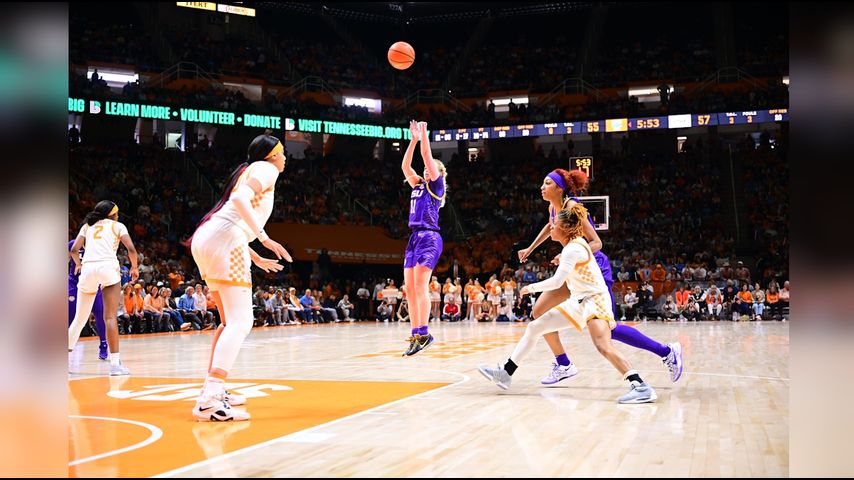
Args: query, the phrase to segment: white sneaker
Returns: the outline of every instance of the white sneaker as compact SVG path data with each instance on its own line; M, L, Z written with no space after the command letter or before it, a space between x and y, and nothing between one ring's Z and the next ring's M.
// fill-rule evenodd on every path
M226 390L224 393L223 398L225 402L232 406L238 406L246 404L246 397L242 395Z
M208 397L207 400L199 399L193 409L193 415L198 421L202 422L213 421L211 422L228 421L244 421L250 419L250 415L245 411L232 408L226 401L219 399Z
M121 364L117 365L112 365L111 363L109 376L117 376L130 375L130 372L128 368Z
M618 399L618 402L622 404L636 404L653 402L657 399L657 395L653 388L644 382L645 383L632 382L630 391Z
M486 378L496 384L500 388L504 390L508 389L511 383L512 379L508 372L504 370L502 366L499 363L496 368L490 368L482 365L478 367L478 371Z
M682 352L681 343L677 342L669 344L671 350L667 357L662 359L670 374L671 381L674 382L678 381L681 376L683 371Z
M578 374L578 371L574 364L572 364L565 366L560 365L555 362L552 366L552 369L549 374L541 379L541 384L546 385L553 385L563 380L568 379Z

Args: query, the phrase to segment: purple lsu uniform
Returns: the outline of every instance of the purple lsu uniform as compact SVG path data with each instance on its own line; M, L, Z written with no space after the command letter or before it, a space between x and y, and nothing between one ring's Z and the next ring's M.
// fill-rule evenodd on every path
M412 268L418 265L429 267L431 270L435 268L441 255L443 247L443 242L438 224L439 212L445 192L444 176L429 182L421 182L412 189L410 205L409 226L412 230L405 252L404 268Z
M609 292L611 298L613 311L616 312L616 305L614 301L612 287L614 283L609 259L605 253L601 250L594 252L594 257L601 271ZM564 203L564 207L570 199L580 204L584 204L576 197L569 197ZM590 214L588 212L588 220L595 229L595 224ZM554 221L555 216L555 212L551 212L552 221Z
M68 321L70 326L74 319L76 312L76 304L78 292L77 287L79 275L74 273L75 267L74 261L69 258L68 285L68 294L69 316ZM105 340L105 331L104 310L103 297L100 287L95 298L92 312L94 313L96 320L96 325L100 339L103 341ZM74 241L68 242L68 250L70 251ZM81 248L81 256L84 252Z

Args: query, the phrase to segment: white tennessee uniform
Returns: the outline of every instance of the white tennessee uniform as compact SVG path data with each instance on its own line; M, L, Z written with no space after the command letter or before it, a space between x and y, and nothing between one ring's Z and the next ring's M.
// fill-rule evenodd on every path
M257 232L252 232L247 223L243 220L230 197L223 207L196 231L193 237L191 249L195 261L204 280L217 282L226 285L251 287L251 261L248 248L248 244L257 238ZM231 195L240 187L253 178L260 184L261 190L250 200L250 208L258 225L265 225L273 210L275 185L279 172L275 165L267 161L262 160L254 162L247 167L238 179Z
M85 237L85 254L82 259L81 273L78 283L78 290L85 293L96 293L99 286L111 286L121 281L120 266L116 254L121 237L129 235L125 225L110 219L103 219L92 225L84 224L78 235Z
M558 311L579 331L583 330L590 319L597 318L608 321L612 329L616 326L606 283L590 248L581 236L571 241L563 248L560 259L560 264L554 276L549 279L527 286L532 293L557 289L566 284L571 293L571 297L554 308Z

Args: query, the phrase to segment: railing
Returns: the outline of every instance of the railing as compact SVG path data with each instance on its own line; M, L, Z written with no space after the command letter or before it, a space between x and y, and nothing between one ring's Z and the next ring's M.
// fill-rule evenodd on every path
M580 78L569 78L560 83L548 93L538 98L538 105L542 106L547 105L558 95L573 94L579 94L592 95L598 100L605 97L605 94L600 90L588 82Z
M202 174L200 168L194 161L190 159L186 152L182 152L181 155L185 171L194 175L194 179L200 190L201 191L207 191L210 203L212 204L216 201L215 194L215 189L206 176Z
M373 226L373 216L369 208L357 200L354 200L353 205L354 203L353 211L355 216L356 209L356 205L357 206L364 210L369 219L369 222L370 226Z
M454 109L466 112L470 111L469 107L448 93L443 89L421 89L407 96L401 104L398 110L408 108L413 104L444 104L453 107Z
M689 92L693 94L701 92L710 86L715 84L739 82L740 81L745 81L757 89L765 91L767 87L755 77L737 67L724 67L713 73L707 77L696 87Z
M307 91L314 92L318 91L328 93L332 95L338 95L339 91L322 78L315 76L307 76L292 84L285 92L288 96L293 97L301 94Z
M200 79L219 87L223 87L221 81L210 74L194 63L190 62L178 62L159 74L149 78L147 84L151 86L157 86L161 88L167 83L180 78L187 79Z

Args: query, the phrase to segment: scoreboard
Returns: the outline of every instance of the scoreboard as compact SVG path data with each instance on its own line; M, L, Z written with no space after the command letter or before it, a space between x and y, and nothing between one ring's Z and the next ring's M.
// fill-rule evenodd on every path
M578 121L554 123L514 125L503 125L487 127L435 130L430 138L436 142L548 136L555 135L567 135L666 129L688 128L706 126L780 122L789 121L788 109L763 110L677 115Z

